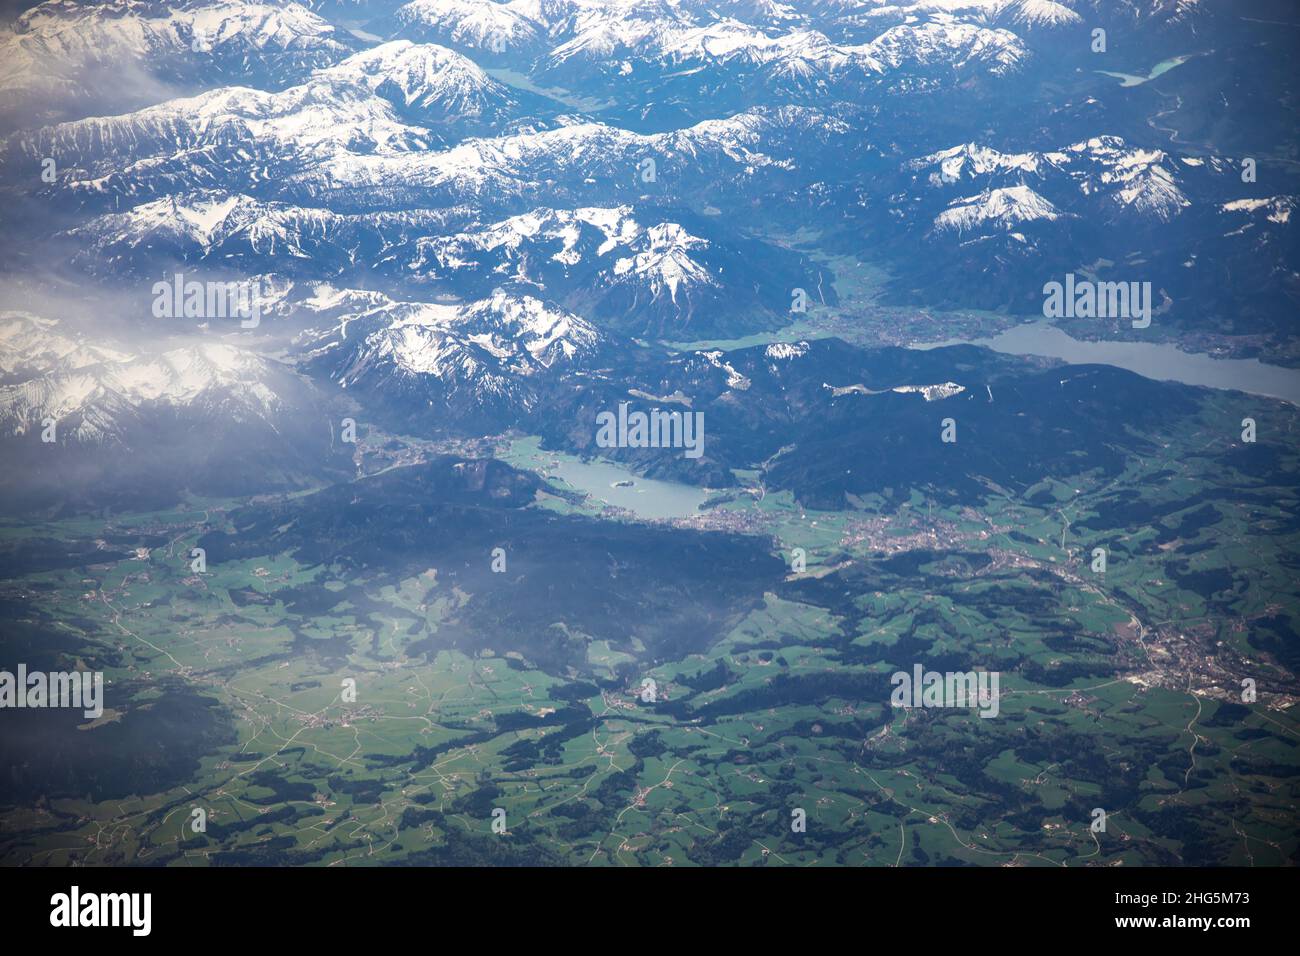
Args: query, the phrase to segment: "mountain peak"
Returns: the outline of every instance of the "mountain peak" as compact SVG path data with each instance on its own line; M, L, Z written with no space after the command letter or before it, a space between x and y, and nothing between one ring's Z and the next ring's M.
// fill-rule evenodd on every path
M468 57L442 46L405 40L394 40L356 54L335 65L318 71L315 76L346 81L368 89L405 107L423 110L435 106L441 111L460 118L479 117L494 108L500 108L513 101L507 88L490 77Z
M1054 220L1062 216L1056 207L1028 187L1022 185L987 190L976 196L954 200L950 206L935 219L934 226L936 233L953 232L959 235L993 225L1008 231L1025 222L1036 220Z

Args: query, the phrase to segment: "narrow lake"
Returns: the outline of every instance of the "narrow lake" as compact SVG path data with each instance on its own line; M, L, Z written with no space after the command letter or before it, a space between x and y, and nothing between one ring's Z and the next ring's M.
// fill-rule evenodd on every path
M947 345L974 344L1007 354L1044 356L1063 360L1072 364L1103 364L1125 369L1155 380L1177 381L1185 384L1240 391L1283 400L1294 405L1300 405L1300 370L1266 364L1254 359L1220 359L1201 353L1188 353L1168 343L1091 342L1074 339L1048 321L1040 320L1012 328L990 338L917 344L911 347L925 349Z
M1119 79L1122 87L1130 87L1140 85L1155 79L1172 69L1184 63L1191 58L1191 55L1182 55L1165 60L1155 66L1147 76L1141 76L1119 72L1100 70L1094 72Z

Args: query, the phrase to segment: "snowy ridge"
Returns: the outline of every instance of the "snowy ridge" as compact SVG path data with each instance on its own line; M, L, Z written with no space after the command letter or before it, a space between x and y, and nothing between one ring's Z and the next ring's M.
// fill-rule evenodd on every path
M469 48L513 50L533 44L545 35L545 27L519 10L517 4L503 4L485 0L415 0L398 9L396 16L405 34L421 36L428 35Z
M323 369L340 387L377 389L395 394L436 386L442 398L458 396L480 406L504 399L528 408L532 400L528 378L581 364L597 355L602 336L584 320L535 298L498 292L487 299L460 305L388 301L361 314L343 316L333 329L308 335L302 355L309 368Z
M973 22L1001 24L1032 28L1055 28L1081 23L1083 18L1074 8L1074 0L900 0L895 4L885 3L868 9L867 15L880 18L894 16L928 16L936 14L945 14Z
M132 419L147 405L191 410L196 405L219 407L233 422L258 420L273 426L282 401L269 382L273 378L272 363L256 354L221 343L202 343L151 355L123 356L100 363L57 368L23 383L0 388L0 431L21 435L47 418L74 421L74 427L62 433L88 443L120 442L125 439Z
M93 4L76 3L71 0L48 0L20 15L11 27L0 31L0 89L5 107L30 99L45 107L63 105L104 92L102 78L91 76L89 71L110 68L116 77L142 75L170 63L187 63L198 70L214 56L244 59L249 56L297 67L301 64L324 65L347 55L350 45L337 35L333 26L297 3L262 3L227 0L173 6L139 0L114 0Z
M718 285L706 268L691 258L691 251L709 245L705 240L690 235L680 225L673 223L661 223L647 230L648 249L631 257L620 258L614 263L612 273L616 281L635 280L645 287L653 299L660 299L666 292L672 303L677 303L679 287Z
M629 244L645 233L634 217L630 206L623 205L616 207L585 207L572 210L561 210L541 208L472 230L450 236L422 239L417 243L418 255L410 267L417 271L432 267L450 270L472 265L478 253L496 252L513 261L523 255L532 255L540 243L547 242L550 260L569 266L576 265L583 260L587 251L581 245L585 226L597 230L602 240L593 252L600 257L616 246Z
M1241 213L1254 214L1262 212L1267 221L1280 225L1288 224L1297 205L1297 196L1274 196L1263 199L1247 199L1231 201L1221 206L1222 211L1228 213Z
M542 278L529 272L529 262L542 258L566 267L595 264L608 256L597 281L604 286L635 283L654 301L665 295L674 303L681 288L720 285L706 266L692 258L692 252L709 248L709 242L686 231L679 223L663 222L645 228L634 217L630 206L586 207L570 210L540 209L454 236L419 240L419 255L411 264L412 271L446 273L465 268L487 269L541 286ZM497 254L485 259L483 253Z
M119 165L116 157L164 156L216 146L231 149L242 143L261 154L288 157L299 164L345 151L385 154L427 149L439 143L440 134L406 120L416 113L421 122L451 123L458 128L470 121L487 121L511 112L515 104L509 92L465 57L443 48L395 41L354 56L333 67L317 71L307 82L273 93L242 87L225 87L195 96L172 100L125 115L89 118L56 125L14 139L12 146L33 157L57 153L71 161L98 162L108 169Z
M126 353L104 346L87 342L83 336L64 329L58 321L19 311L0 312L0 376L7 377L19 376L32 377L57 369L73 370L103 362L123 361L129 357Z
M893 387L891 391L904 394L913 393L920 393L926 402L939 401L965 391L965 386L950 381L945 383L921 386L914 386L910 385Z
M862 77L883 72L883 67L863 48L835 46L824 34L814 30L798 30L774 36L741 22L725 18L703 25L646 19L625 20L602 17L591 22L572 39L555 48L544 61L543 71L552 71L572 61L584 60L589 67L619 59L618 72L631 73L631 60L649 64L661 70L740 66L750 68L764 67L764 76L790 79L835 78L850 71Z
M1061 214L1053 205L1025 185L985 191L978 196L955 200L952 205L935 219L934 228L937 233L953 232L959 235L993 226L1009 231L1023 223L1038 220L1056 220Z
M940 17L924 23L900 25L890 29L863 48L868 55L890 69L926 67L943 64L959 71L971 67L984 69L994 75L1003 75L1016 71L1028 57L1028 50L1017 35L1005 29L991 29L957 21L947 17Z
M941 14L923 23L908 22L891 27L866 45L839 45L818 29L805 26L776 33L727 17L698 21L637 15L631 18L602 12L578 18L579 28L574 36L554 48L539 64L539 73L581 77L592 72L636 76L714 76L726 70L785 91L851 82L860 89L879 79L890 80L890 74L940 73L922 85L949 79L948 75L979 71L998 77L1016 71L1029 55L1020 37L1008 30L961 22Z
M788 360L806 355L810 347L806 340L796 343L775 343L765 348L765 357L775 360Z
M1012 173L1039 174L1047 161L1047 154L1033 153L1008 154L976 143L967 143L911 160L904 164L905 169L920 171L929 169L928 180L932 186L956 182L962 179L998 173Z
M395 40L354 55L334 66L317 71L316 77L343 81L354 86L367 88L378 95L408 107L426 111L436 108L439 113L459 118L482 117L512 104L510 93L504 86L490 77L470 59L449 49L431 44L416 44L406 40Z
M1005 186L1016 188L1031 184L1036 191L1053 184L1067 189L1076 196L1100 203L1112 215L1133 215L1167 223L1191 204L1178 184L1178 168L1165 152L1129 146L1121 137L1101 136L1074 143L1058 151L1008 153L970 142L905 162L904 170L924 175L927 183L935 188L959 188L968 181L988 185L993 193ZM1016 200L1027 199L1021 193Z
M1163 151L1129 148L1119 137L1095 137L1068 147L1067 152L1085 155L1097 169L1090 171L1085 181L1085 189L1092 180L1109 189L1114 205L1149 215L1162 221L1170 221L1191 204L1178 188L1174 173L1165 165L1169 157Z
M721 120L706 121L681 130L654 134L641 134L599 123L579 123L541 132L522 132L494 138L473 139L438 152L361 156L341 153L287 181L286 185L320 192L327 188L374 189L400 183L400 189L442 190L455 200L520 196L539 192L537 182L553 180L576 184L591 179L622 182L644 156L657 156L666 161L726 163L738 175L749 179L762 167L793 168L790 158L763 150L807 148L819 141L848 132L848 125L816 110L801 107L759 108Z
M342 255L364 241L373 244L400 244L406 236L445 228L449 217L463 217L463 211L418 211L348 215L322 209L267 202L241 195L206 191L145 202L124 212L97 217L65 234L83 244L76 261L96 269L117 264L136 252L147 262L151 254L166 250L184 258L199 259L224 251L225 255L248 255L273 258L310 259L329 249Z

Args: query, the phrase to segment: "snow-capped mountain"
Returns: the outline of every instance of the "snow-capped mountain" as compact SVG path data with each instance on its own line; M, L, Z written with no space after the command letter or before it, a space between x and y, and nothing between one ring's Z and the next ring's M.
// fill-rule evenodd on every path
M844 15L836 19L869 23L897 19L911 19L944 15L971 23L1014 28L1047 29L1079 24L1082 20L1074 0L900 0L896 3L868 4L851 2L837 5Z
M922 23L900 25L890 29L867 45L864 50L888 70L911 73L939 70L960 76L974 70L984 71L996 76L1008 74L1018 69L1028 56L1028 50L1017 35L1005 29L990 29L946 18L936 18ZM931 76L927 78L930 85L940 81Z
M1243 215L1249 218L1262 218L1269 223L1277 225L1285 225L1290 224L1297 205L1297 196L1273 196L1268 198L1235 200L1221 205L1222 212L1230 214ZM1237 228L1244 230L1252 228L1254 224L1249 222Z
M498 287L549 298L618 332L655 338L739 333L780 326L793 289L824 287L823 300L834 301L828 277L795 252L759 241L729 235L708 217L691 216L691 226L668 218L669 212L628 206L536 210L487 224L469 223L466 208L343 214L215 192L153 200L123 212L96 217L63 236L79 249L72 262L91 274L145 279L168 263L259 275L274 271L289 277L346 282L353 277L386 275L396 282L461 297L485 297Z
M885 300L1029 308L1046 278L1083 263L1137 261L1170 293L1195 288L1211 262L1243 265L1247 249L1268 259L1266 285L1284 284L1289 207L1258 202L1295 193L1287 169L1272 169L1268 188L1242 189L1240 160L1182 147L1205 134L1201 118L1184 115L1170 84L1199 82L1203 51L1182 41L1209 22L1191 3L1126 0L1109 11L1091 0L830 0L797 4L768 0L428 0L382 4L367 21L361 5L333 0L310 5L128 0L76 5L53 0L20 17L12 34L74 50L74 22L119 38L85 41L117 64L143 55L174 79L204 85L178 98L158 89L144 108L18 131L0 144L6 216L0 251L25 264L46 256L101 281L141 282L183 267L242 278L273 273L300 284L327 280L342 289L374 289L388 301L478 301L502 292L542 300L611 334L679 343L783 328L801 288L814 306L831 305L862 262L886 267ZM237 86L225 66L188 74L181 58L242 50ZM1122 39L1104 59L1088 50L1093 22ZM1151 66L1166 42L1179 44L1157 79ZM263 56L303 54L276 74ZM1173 226L1178 254L1140 251L1168 246ZM1021 106L1056 96L1052 110ZM1181 16L1188 30L1165 29Z
M19 311L0 312L0 384L26 381L55 370L69 371L106 362L119 362L129 359L127 353L88 341L84 336L63 328L58 321Z
M1164 320L1206 327L1225 324L1224 311L1233 313L1232 328L1253 333L1268 325L1267 310L1282 308L1289 297L1279 284L1290 236L1287 197L1271 197L1243 176L1244 160L1226 157L1178 155L1111 135L1097 135L1045 150L1009 151L970 141L902 162L898 179L886 180L892 206L888 229L868 224L893 240L891 251L909 290L924 289L928 298L1033 312L1041 310L1041 283L1088 263L1108 263L1105 279L1122 280L1139 273L1167 303ZM891 286L891 301L908 301L901 281ZM941 263L933 258L934 249L944 250ZM1231 286L1239 290L1229 299L1223 291Z
M515 56L534 47L546 34L546 27L519 8L525 5L516 3L497 3L490 0L415 0L397 10L395 18L403 35L496 55L508 53Z
M642 226L632 215L632 206L610 207L588 207L571 210L539 209L454 235L421 239L417 245L419 257L412 267L421 270L459 270L477 257L494 256L497 262L482 266L491 273L504 276L527 267L528 258L542 258L566 267L577 266L593 252L600 257L615 248L633 241L644 233Z
M4 507L44 505L94 492L102 500L133 504L175 502L184 494L241 494L296 487L321 476L347 473L351 450L333 445L330 418L313 386L285 366L253 352L216 341L202 341L157 351L131 351L121 346L90 345L47 318L9 316L3 324L6 366L22 371L0 389L0 445L11 464L0 484ZM56 358L50 350L62 340L80 343Z
M333 327L307 334L302 346L303 367L405 421L423 416L425 428L454 430L528 412L534 406L543 383L592 365L601 353L605 341L598 331L582 319L535 298L499 292L486 299L460 304L385 301L363 312L342 315Z
M644 231L644 251L615 259L611 269L611 284L632 285L643 288L652 299L667 298L679 311L688 310L686 299L693 294L694 289L702 287L721 288L708 269L691 256L708 248L708 241L692 235L677 223L659 223Z
M103 445L129 443L132 439L132 421L150 410L168 409L186 413L222 413L234 424L260 423L274 431L288 408L299 412L309 397L310 387L286 366L250 350L206 338L159 350L138 350L117 341L93 339L59 320L18 312L0 313L0 366L8 382L0 392L0 436L28 431L46 417L60 421L60 441Z
M442 149L429 149L438 134L399 119L391 102L370 91L396 93L410 77L399 61L425 53L407 48L379 57L394 68L397 80L381 81L366 57L277 94L231 87L121 116L76 121L9 138L2 153L8 161L40 164L42 156L60 157L57 189L42 187L55 201L79 203L92 209L115 209L160 195L214 188L344 212L362 209L441 207L468 201L509 213L559 198L580 206L592 198L593 185L617 203L655 192L684 202L684 186L729 192L771 189L771 181L813 177L831 160L829 146L853 133L843 120L806 107L763 107L665 133L642 134L601 123L568 121L554 129L506 128L501 135L470 139ZM483 79L467 70L460 78Z
M1088 208L1090 212L1106 219L1137 219L1168 223L1191 204L1180 185L1193 169L1179 164L1166 152L1131 146L1118 136L1098 136L1047 152L1006 153L974 143L963 144L905 163L903 167L940 194L966 191L972 183L994 191L1024 186L1044 195L1058 206ZM1213 164L1209 170L1221 169L1221 164Z
M1170 157L1163 151L1130 147L1119 138L1102 136L1066 147L1073 163L1077 160L1085 168L1079 179L1083 192L1103 191L1108 195L1112 213L1129 211L1164 222L1172 220L1190 203L1178 186L1178 174Z
M658 96L682 98L704 95L750 105L756 90L790 101L821 105L827 96L855 101L882 87L898 91L936 90L979 78L998 78L1017 71L1030 55L1020 38L1010 31L940 18L900 24L861 44L835 42L818 29L797 28L780 31L723 18L694 23L639 14L630 18L609 14L579 19L582 28L539 60L533 72L546 84L580 87L602 78L616 87L651 91Z
M996 14L998 18L1017 26L1036 27L1056 27L1077 25L1083 22L1082 16L1068 5L1057 0L1011 0L1000 4Z
M862 81L882 71L882 66L864 48L838 47L820 32L804 30L772 35L736 20L724 19L701 25L645 18L627 20L604 17L586 21L573 38L551 50L539 66L540 74L557 80L579 79L586 73L608 72L628 76L639 70L650 70L652 76L667 71L696 74L703 70L718 71L730 69L749 71L777 88L782 81L846 78L849 74Z
M999 230L1011 231L1028 222L1043 220L1050 222L1059 218L1061 214L1052 204L1024 185L985 191L977 196L954 200L934 221L934 230L938 233L953 233L960 237L992 227Z
M518 212L545 202L580 206L595 193L616 204L658 194L674 202L709 202L712 196L730 204L738 194L754 195L813 176L833 160L832 144L848 142L853 133L847 123L803 106L770 109L762 108L667 133L641 134L599 123L576 123L555 129L470 140L443 151L394 155L339 154L276 184L286 199L307 203L329 196L334 204L363 208L434 207L472 203L488 211Z
M366 154L402 153L444 145L470 133L496 129L508 122L519 105L515 97L465 57L443 48L396 41L352 56L335 66L315 72L306 82L275 93L234 86L165 102L129 114L76 120L10 138L4 152L30 158L58 155L62 164L89 178L87 188L95 188L96 175L116 170L126 163L168 164L199 179L222 181L241 169L250 184L270 178L281 169L328 158L341 151Z
M416 258L409 264L412 271L432 277L463 275L471 270L487 281L513 280L545 288L559 284L575 273L584 275L583 287L602 289L620 285L637 285L652 302L664 296L673 304L685 307L686 299L706 287L719 288L721 283L705 264L691 257L710 249L710 241L691 234L678 223L662 222L647 226L637 220L631 206L581 208L574 210L539 209L479 228L444 237L419 240Z
M317 72L316 78L339 82L357 88L366 88L426 124L453 124L459 128L477 122L483 130L512 119L518 103L509 89L489 76L470 59L447 48L431 44L416 44L406 40L395 40L354 55L334 66Z
M33 125L28 117L55 118L88 110L127 106L154 99L166 83L184 86L213 77L254 75L280 84L309 70L338 61L354 49L354 39L299 4L206 0L184 3L126 0L87 4L64 0L47 0L20 15L11 27L0 30L0 116L13 125Z
M252 275L272 271L324 279L356 269L404 271L417 242L423 237L464 224L468 210L420 210L352 215L259 200L236 194L208 191L145 202L123 213L105 214L69 231L65 237L79 248L72 261L87 271L102 275L154 276L161 265L172 263L205 264L214 267L236 268Z
M114 360L85 365L74 353L69 364L55 367L43 375L0 390L0 433L25 433L49 417L66 424L60 429L64 440L89 444L125 443L130 439L133 422L150 408L184 409L199 406L228 415L233 424L261 423L271 427L282 410L282 400L269 383L289 377L256 354L219 343L205 343L154 354L122 356Z
M903 168L926 173L930 184L935 186L995 174L1025 174L1040 175L1045 164L1054 161L1063 161L1066 157L1060 153L1051 154L1031 153L1009 154L975 143L969 143L945 149L907 162Z
M366 152L403 152L427 147L433 138L423 129L401 122L388 102L360 89L345 90L330 82L313 82L274 94L235 86L167 102L125 115L82 119L53 126L14 140L13 146L29 156L57 155L83 175L116 169L124 162L170 161L208 164L208 172L217 172L235 160L280 163L288 157L328 156L343 148Z
M1031 31L1063 30L1089 22L1108 26L1133 23L1180 24L1191 20L1204 11L1200 0L895 0L876 2L869 0L817 0L820 22L848 27L878 28L883 23L914 21L922 17L950 16L964 22Z
M827 19L792 5L744 0L728 3L676 2L632 3L625 0L514 0L508 4L467 0L415 0L396 11L390 33L453 46L487 62L526 73L542 86L584 91L599 86L602 96L612 93L631 112L666 106L645 102L650 98L685 102L690 95L708 94L713 102L736 102L736 109L751 105L756 87L789 100L819 105L826 94L851 99L881 82L895 90L935 90L979 76L998 77L1016 71L1030 53L1012 31L987 23L989 11L980 11L974 22L962 21L941 10L928 11L924 22L913 15L882 25L863 42L845 40L834 16ZM1052 11L1024 0L1021 22L1042 21Z
M693 228L626 205L565 210L543 208L449 236L420 240L409 268L412 274L460 288L479 289L502 283L535 289L621 333L648 337L699 336L775 326L785 320L778 315L788 307L791 288L815 287L820 272L793 253L757 241L717 236L717 228L700 219Z

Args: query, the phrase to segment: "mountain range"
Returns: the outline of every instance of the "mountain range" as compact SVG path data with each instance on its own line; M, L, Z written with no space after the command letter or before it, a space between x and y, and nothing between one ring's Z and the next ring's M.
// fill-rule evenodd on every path
M1009 372L1007 400L985 409L979 396L1004 378L962 374L964 359L888 374L892 352L854 351L854 360L786 327L827 321L862 303L859 270L873 268L872 307L1041 316L1044 284L1068 273L1152 284L1157 341L1208 335L1214 347L1287 360L1299 343L1285 316L1295 303L1295 169L1266 157L1213 153L1179 133L1200 121L1175 102L1159 110L1128 46L1139 39L1147 57L1171 53L1165 84L1192 96L1236 63L1251 28L1192 1L826 0L816 3L583 0L429 0L371 5L122 0L86 5L50 0L20 14L0 39L12 72L0 75L10 132L0 142L3 250L17 282L88 283L127 303L120 342L66 312L27 308L5 340L5 431L30 443L34 421L59 418L68 443L128 446L156 420L238 419L255 449L290 429L287 412L337 402L407 431L470 435L525 428L566 449L590 453L588 419L633 394L679 396L710 415L710 452L695 466L628 453L647 472L726 486L792 442L775 437L792 428L815 444L824 426L855 434L860 413L882 409L904 434L931 432L929 394L960 384L942 403L997 417L1040 388L1033 365ZM266 289L265 323L252 333L205 322L160 325L147 308L149 288L175 274ZM771 478L823 503L863 493L867 485L773 466ZM339 415L333 410L283 448L310 481L331 470L306 466ZM954 495L972 497L981 481L1028 486L1030 478L972 460L950 479ZM883 488L927 480L930 451L912 447L900 474L853 468ZM128 62L148 90L99 89L97 69ZM792 356L777 362L758 344L730 353L699 343L743 341L775 335ZM268 456L267 482L286 487L293 467ZM1038 471L1064 464L1044 432ZM1095 24L1107 30L1112 53L1089 49ZM1199 38L1212 28L1222 40L1212 51ZM1124 323L1111 320L1097 334L1122 334ZM1089 435L1104 417L1076 422ZM116 94L120 110L94 108Z

